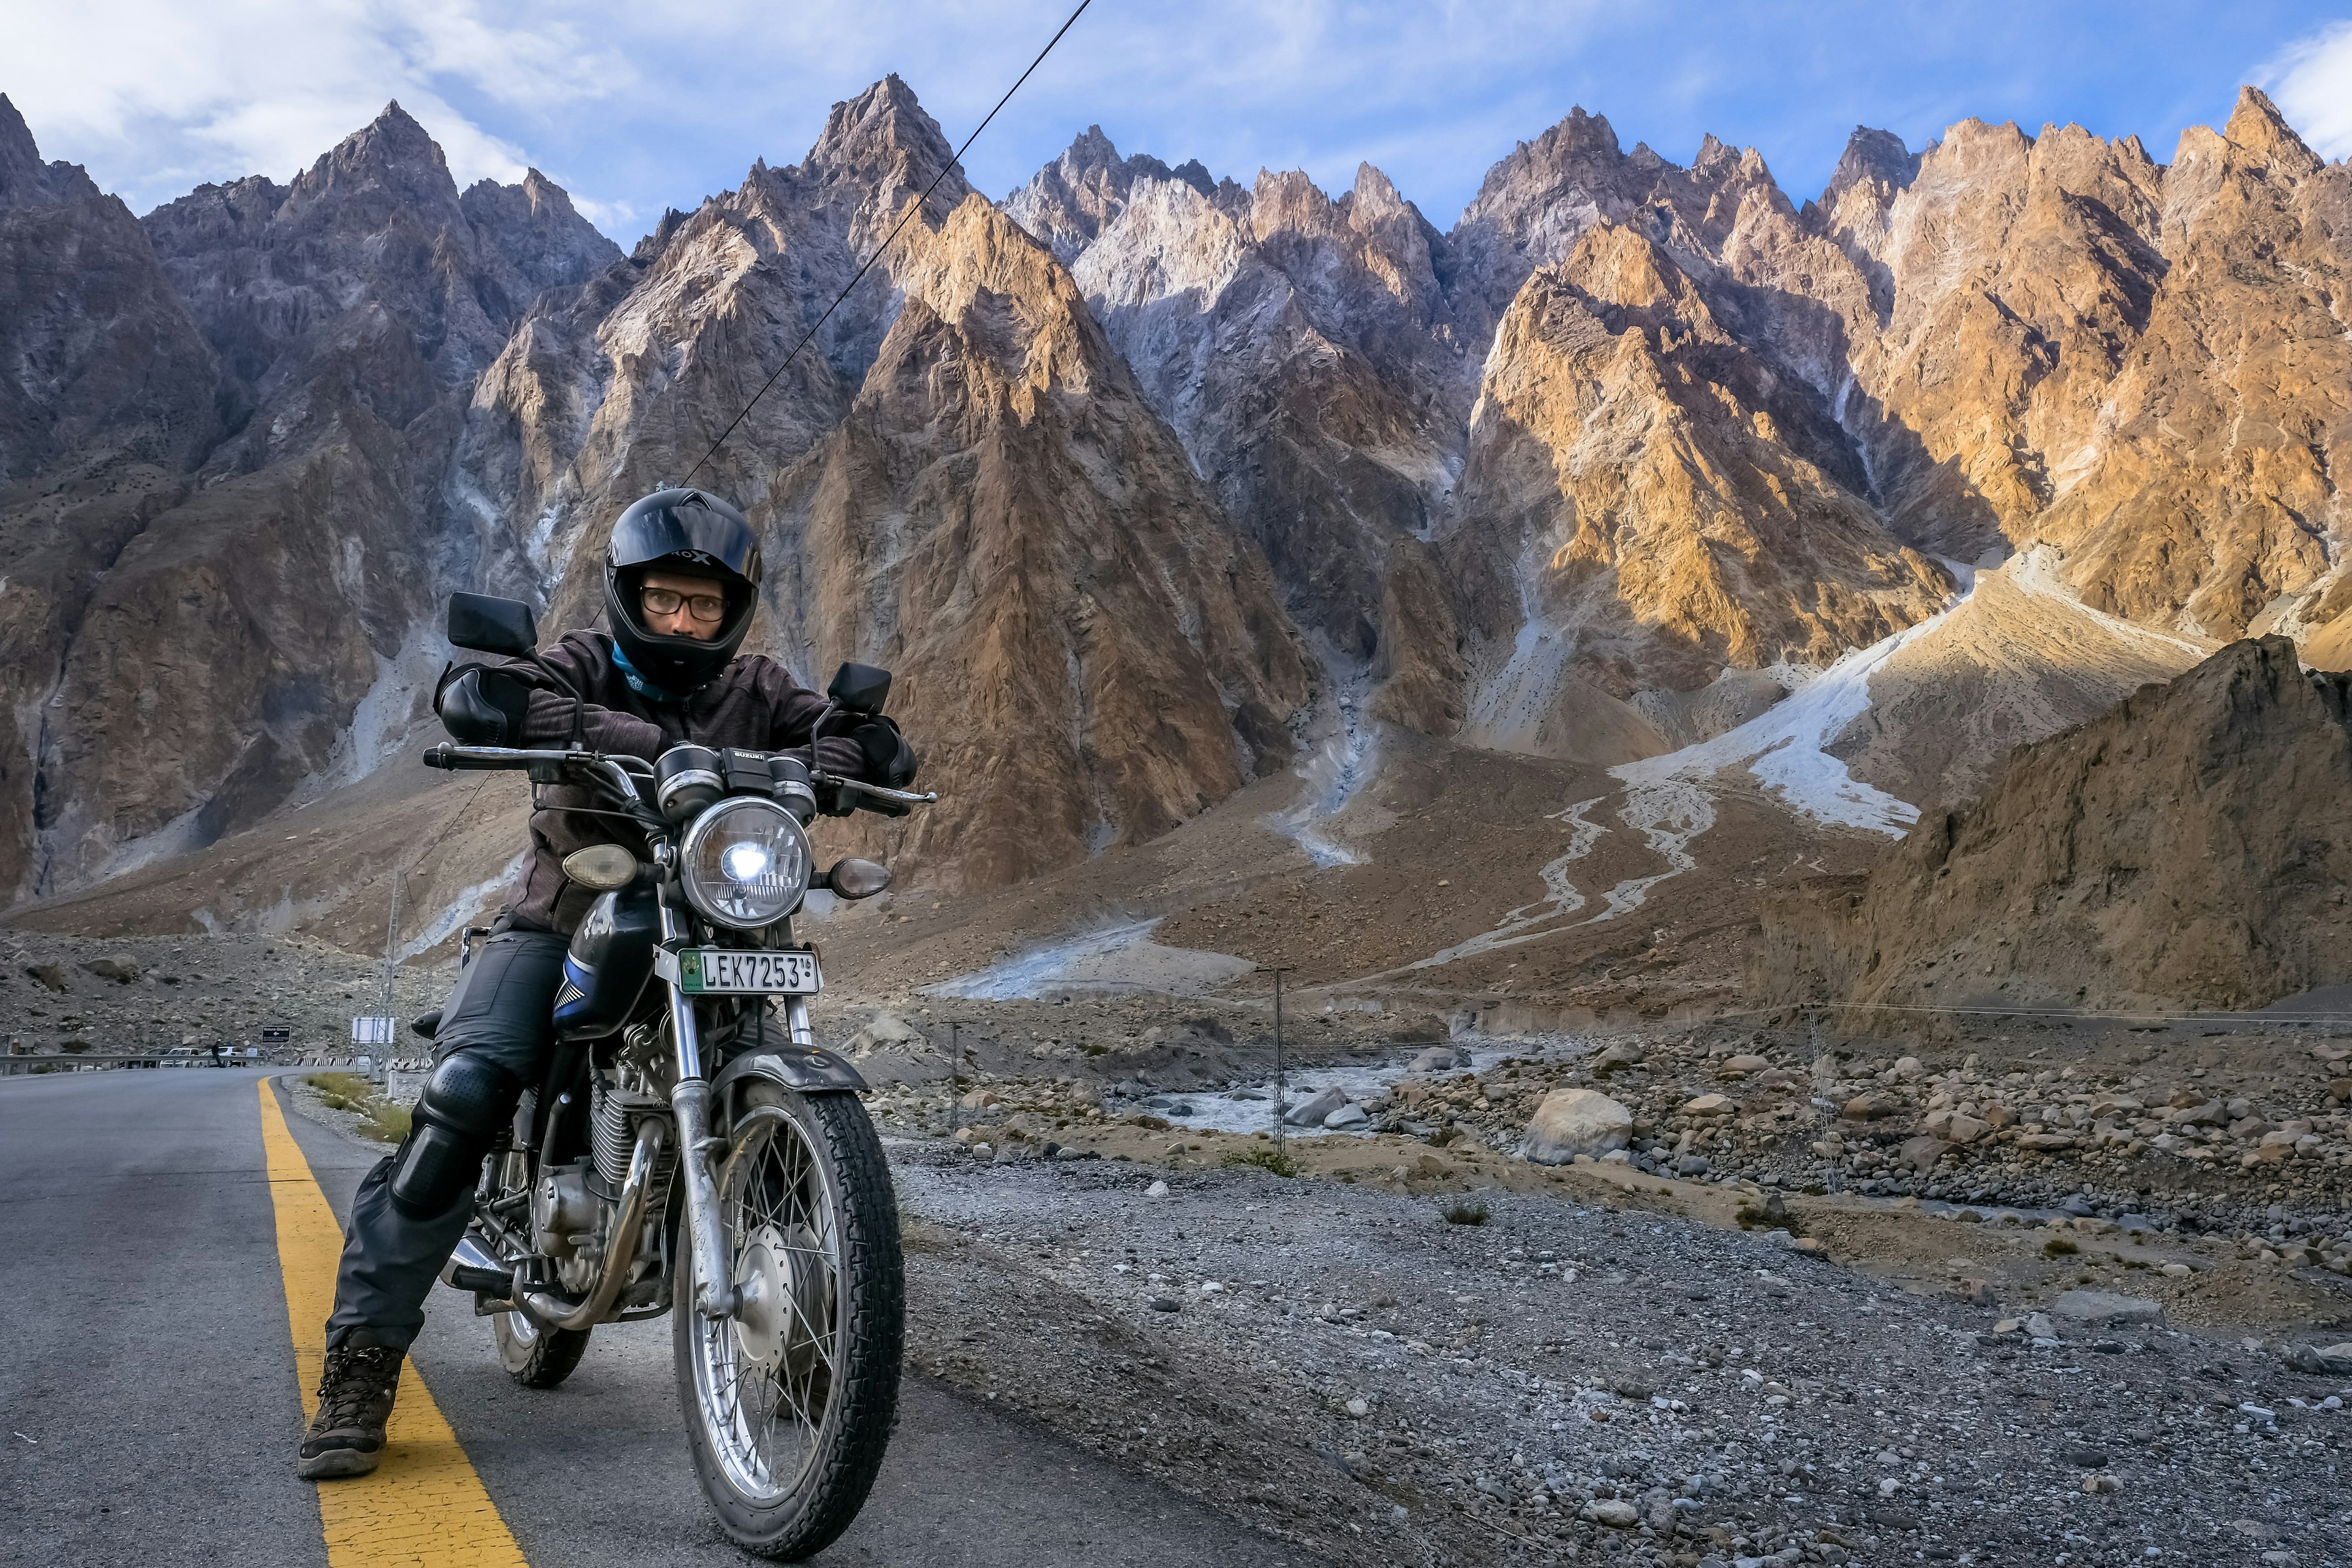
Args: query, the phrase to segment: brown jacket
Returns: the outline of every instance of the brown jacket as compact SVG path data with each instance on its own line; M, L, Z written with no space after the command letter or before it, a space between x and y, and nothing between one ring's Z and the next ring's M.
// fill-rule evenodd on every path
M655 702L634 689L614 660L609 636L574 630L541 654L580 693L576 735L590 750L631 754L651 761L670 746L688 741L714 748L733 746L767 752L789 751L824 771L862 779L866 772L863 752L856 742L839 738L812 741L812 728L829 704L824 696L798 686L782 666L762 655L741 655L681 703ZM591 844L617 842L642 852L644 843L625 821L581 810L596 805L585 790L565 785L542 787L530 822L529 855L510 890L505 912L513 923L571 934L596 895L566 881L561 868L564 856ZM567 746L575 737L575 704L553 689L529 666L506 668L533 686L521 739L525 746Z

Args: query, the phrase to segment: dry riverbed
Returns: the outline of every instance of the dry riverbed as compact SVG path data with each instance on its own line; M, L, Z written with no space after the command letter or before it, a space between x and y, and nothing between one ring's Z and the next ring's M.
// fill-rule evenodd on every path
M1894 1280L1850 1264L1949 1247L1978 1279L2040 1254L2037 1238L1846 1201L1799 1201L1800 1226L1828 1238L1821 1256L1730 1222L1744 1194L1598 1170L1533 1173L1487 1155L1397 1177L1402 1139L1323 1140L1303 1151L1316 1176L1216 1163L1251 1141L1207 1136L1153 1152L1126 1128L1103 1135L1113 1157L994 1161L938 1141L897 1141L894 1152L909 1242L910 1363L1340 1562L1400 1563L1633 1561L2092 1563L2344 1562L2347 1514L2336 1483L2352 1375L2297 1372L2276 1340L2126 1318L2072 1317L2053 1279L2041 1316L2021 1300L1975 1304L1934 1279Z

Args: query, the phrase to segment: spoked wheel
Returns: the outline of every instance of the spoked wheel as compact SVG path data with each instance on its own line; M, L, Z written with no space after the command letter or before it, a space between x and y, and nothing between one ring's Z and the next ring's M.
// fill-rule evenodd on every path
M675 1356L698 1478L728 1535L747 1552L800 1562L831 1542L856 1515L880 1466L895 1415L903 1330L903 1286L895 1201L877 1137L856 1098L840 1094L805 1098L765 1082L748 1089L719 1175L719 1203L739 1307L733 1317L711 1321L697 1308L699 1281L680 1280L672 1311Z
M517 1384L524 1387L542 1390L555 1388L577 1367L587 1347L592 1331L547 1329L519 1309L495 1314L489 1321L503 1365Z

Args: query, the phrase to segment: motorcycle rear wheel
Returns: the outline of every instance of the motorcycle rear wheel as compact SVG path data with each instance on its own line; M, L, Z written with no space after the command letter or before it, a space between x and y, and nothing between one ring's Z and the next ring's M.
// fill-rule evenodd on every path
M735 1316L713 1321L698 1310L698 1280L680 1278L672 1306L674 1357L697 1475L724 1532L744 1551L779 1561L800 1562L827 1546L856 1517L870 1490L894 1425L903 1340L903 1281L895 1197L878 1139L859 1100L845 1093L805 1097L764 1081L746 1089L718 1177L727 1255L742 1303Z
M593 1331L546 1329L519 1309L492 1315L490 1322L503 1367L520 1386L544 1391L558 1386L575 1370L583 1356Z

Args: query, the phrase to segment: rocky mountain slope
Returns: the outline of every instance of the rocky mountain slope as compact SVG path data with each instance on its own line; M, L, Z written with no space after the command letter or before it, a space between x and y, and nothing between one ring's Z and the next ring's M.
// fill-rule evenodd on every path
M1601 833L1661 862L1600 898L1547 865L1540 919L1515 888L1480 952L1501 953L1563 920L1612 921L1676 881L1746 772L1797 820L1896 834L1916 806L1969 799L2009 747L2060 731L2247 632L2287 635L2316 663L2352 662L2333 464L2352 378L2341 308L2350 173L2321 163L2251 89L2221 132L2192 132L2169 166L2133 140L1965 122L1923 152L1863 129L1819 199L1792 203L1757 153L1710 140L1679 166L1580 110L1502 159L1447 232L1369 164L1335 197L1294 171L1239 181L1084 136L1000 206L950 171L891 248L696 478L747 506L777 563L756 642L806 674L854 656L899 669L898 705L951 804L866 837L933 887L1000 887L1153 837L1251 783L1305 774L1268 822L1326 870L1381 851L1369 780L1490 749L1612 774L1532 832L1538 860ZM593 622L602 530L627 499L688 473L950 156L938 128L895 77L837 106L808 156L667 217L624 258L542 177L458 192L428 136L395 107L294 180L207 186L136 222L0 115L0 234L19 353L0 393L5 667L16 742L0 754L0 881L52 898L219 840L238 845L236 921L341 906L381 868L290 866L274 900L260 826L287 804L411 801L367 783L418 715L439 598L462 584L532 598L549 627ZM77 242L108 258L60 279L38 268ZM486 880L454 864L431 875L436 900Z
M2169 684L2145 688L2097 720L2019 750L1979 803L1925 818L1904 844L1867 874L1817 881L1764 905L1764 944L1749 969L1749 990L1765 1001L1959 1006L2045 1005L2251 1007L2352 975L2352 680L2303 670L2289 639L2275 637L2235 642Z
M91 366L70 380L95 433L72 448L74 467L12 457L11 528L47 525L64 539L49 570L18 573L38 545L10 560L11 679L19 683L5 809L25 829L0 841L0 881L27 894L58 891L215 839L325 784L364 774L407 726L415 685L437 668L442 650L431 631L444 594L474 574L473 516L447 480L471 386L537 295L617 257L544 179L459 194L430 137L396 105L283 188L261 176L201 189L127 226L120 204L94 193L15 215L26 246L70 249L75 224L124 276L119 307L79 310L70 344ZM72 299L37 273L12 272L3 320L36 322ZM111 463L97 433L143 419L161 426L137 468ZM0 125L11 170L36 164L13 110ZM47 190L88 187L79 172L49 165ZM159 395L182 405L158 420ZM110 359L136 370L109 378Z
M2134 140L1964 122L1922 153L1862 129L1820 200L1792 205L1758 155L1709 140L1688 168L1618 142L1605 119L1578 111L1496 164L1454 229L1440 236L1371 169L1337 203L1286 175L1261 174L1254 188L1117 151L1092 131L1006 205L1058 249L1197 462L1263 543L1300 617L1389 680L1381 716L1504 747L1614 761L1719 733L1777 700L1799 672L1932 615L1952 584L1925 555L1990 565L2036 543L2051 547L2057 584L2094 612L2205 645L2275 626L2330 658L2324 628L2343 608L2325 542L2337 522L2329 454L2345 434L2344 218L2352 176L2314 157L2252 89L2222 132L2193 132L2169 168ZM1303 243L1317 213L1344 217L1347 242ZM2153 422L2193 407L2197 435L2173 442ZM1249 411L1251 388L1286 387L1276 420Z

